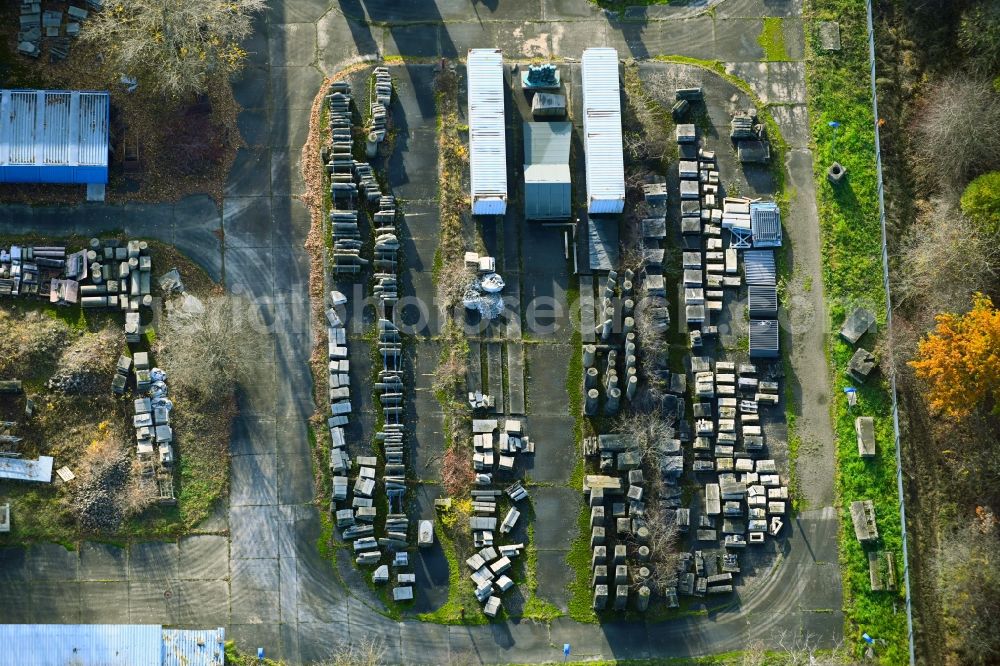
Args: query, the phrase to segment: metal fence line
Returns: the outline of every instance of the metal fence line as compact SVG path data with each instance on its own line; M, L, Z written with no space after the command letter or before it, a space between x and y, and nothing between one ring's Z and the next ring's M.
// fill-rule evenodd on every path
M871 96L874 126L877 181L883 274L883 282L886 298L886 323L890 342L892 338L892 303L889 278L889 261L887 245L887 235L882 162L880 146L879 118L876 85L876 64L872 4L871 0L866 0L868 44L869 49ZM890 374L894 444L895 448L897 488L900 511L903 558L904 567L903 572L908 635L909 661L911 666L915 664L915 647L908 559L908 545L902 468L896 374L893 370Z

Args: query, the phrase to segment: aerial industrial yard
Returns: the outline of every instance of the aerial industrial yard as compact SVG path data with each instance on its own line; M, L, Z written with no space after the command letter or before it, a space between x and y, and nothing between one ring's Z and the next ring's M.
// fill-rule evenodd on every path
M634 3L603 0L236 0L223 10L210 0L64 3L46 0L8 6L0 122L0 479L0 664L368 664L683 663L727 664L994 663L1000 647L994 631L998 526L991 504L998 389L996 290L1000 149L1000 57L985 35L1000 34L997 2L969 0L935 13L915 0L672 0Z

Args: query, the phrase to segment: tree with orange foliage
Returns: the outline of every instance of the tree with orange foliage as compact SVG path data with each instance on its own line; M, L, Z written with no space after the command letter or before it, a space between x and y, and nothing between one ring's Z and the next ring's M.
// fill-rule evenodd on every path
M918 358L909 362L920 378L930 383L929 402L932 408L937 409L950 416L957 417L968 415L976 406L985 405L997 410L1000 403L1000 311L995 308L990 298L978 292L973 297L973 308L962 316L944 312L938 315L936 329L919 342Z

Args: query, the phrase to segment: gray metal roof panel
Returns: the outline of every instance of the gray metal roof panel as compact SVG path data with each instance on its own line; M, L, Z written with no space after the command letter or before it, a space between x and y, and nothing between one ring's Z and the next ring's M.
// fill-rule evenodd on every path
M749 354L752 358L757 357L774 358L779 355L779 326L777 320L770 319L762 320L751 319L749 326Z
M525 165L568 165L572 132L572 125L568 122L524 122L524 137Z
M744 273L747 284L766 285L776 285L776 268L773 250L747 250L743 252L744 264Z

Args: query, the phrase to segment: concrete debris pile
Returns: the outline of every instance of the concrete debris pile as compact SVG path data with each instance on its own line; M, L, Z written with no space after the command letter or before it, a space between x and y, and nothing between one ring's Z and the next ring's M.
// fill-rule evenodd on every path
M512 540L522 515L523 507L518 503L528 498L528 493L520 480L509 481L516 473L516 460L518 455L532 455L535 451L535 445L524 432L521 420L506 418L501 429L498 419L473 419L473 435L475 486L471 492L473 514L469 519L469 528L473 535L473 544L479 551L466 561L475 590L475 594L487 616L495 617L501 608L501 596L513 587L514 583L508 574L514 559L525 549L522 542L501 544L501 540ZM508 505L506 511L500 511L504 505Z
M5 249L0 249L0 296L46 296L55 288L57 301L64 304L77 303L77 294L76 283L64 285L62 279L66 265L66 248L61 246L21 246L15 245Z
M481 256L474 252L466 252L465 259L466 268L477 273L467 286L463 298L463 304L466 309L477 311L483 319L492 320L500 316L505 310L504 300L501 294L505 286L503 278L495 272L496 266L495 257Z
M130 379L134 397L132 405L132 423L135 433L137 458L143 467L145 477L155 479L159 492L160 503L175 503L172 472L175 461L174 444L174 432L170 422L173 403L169 397L166 372L151 364L149 351L133 351L131 356L125 355L121 356L117 365L114 389L121 385L123 392Z
M730 137L735 145L739 161L743 163L767 163L770 159L770 148L767 136L766 126L760 121L755 108L751 108L745 111L740 111L734 114L731 120Z
M324 159L329 176L332 206L329 216L329 230L333 241L330 253L330 267L336 273L359 273L367 261L360 257L362 242L358 221L357 200L358 192L353 154L352 109L351 85L342 81L332 84L326 100L329 110L329 123L332 144Z
M371 89L370 110L370 119L367 131L367 154L370 159L376 157L378 146L386 138L389 118L389 111L392 95L392 79L387 67L381 66L374 69L373 76L374 81Z
M65 12L61 10L42 10L42 2L38 0L22 0L20 4L20 27L17 37L17 53L32 58L38 58L41 54L43 45L48 47L51 63L59 62L68 56L70 40L79 36L83 22L88 16L88 11L82 8L70 5ZM85 0L92 10L101 10L104 0Z
M617 415L623 398L630 401L635 397L638 384L636 323L634 318L636 297L634 281L638 278L632 270L625 270L621 276L614 269L608 273L601 291L601 301L597 308L603 317L593 330L600 344L585 344L583 351L584 376L584 413L588 416L597 416L600 412L607 416ZM669 314L662 285L663 275L649 271L642 279L646 294L658 300L649 301L648 310L653 318L664 323L664 328L669 322ZM605 400L601 408L601 395ZM620 325L614 324L618 317Z
M50 303L58 305L80 305L85 308L105 308L126 312L126 337L128 342L138 342L138 318L141 308L152 308L151 277L152 259L146 241L130 240L124 243L116 239L101 240L93 237L89 242L89 248L68 254L65 246L14 246L0 250L0 296L31 296L47 298Z

